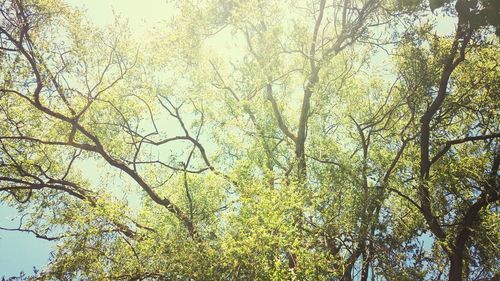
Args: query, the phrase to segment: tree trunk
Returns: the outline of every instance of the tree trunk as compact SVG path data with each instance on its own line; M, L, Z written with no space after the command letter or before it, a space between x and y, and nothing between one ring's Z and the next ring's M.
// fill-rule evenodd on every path
M463 254L461 253L454 253L448 258L450 258L449 277L448 281L462 281L463 279Z
M362 262L362 266L361 273L360 281L366 281L368 280L368 276L371 260L372 258L373 248L371 243L368 243L363 252Z

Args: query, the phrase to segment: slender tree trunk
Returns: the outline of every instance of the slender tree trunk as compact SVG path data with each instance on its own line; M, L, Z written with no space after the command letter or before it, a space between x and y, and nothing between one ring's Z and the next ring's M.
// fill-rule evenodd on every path
M367 281L368 279L368 275L370 260L370 255L366 249L363 253L362 263L362 267L360 281Z
M352 281L351 273L352 271L352 267L350 264L346 270L345 270L343 275L341 279L341 281Z
M356 262L362 253L364 248L364 245L359 245L357 248L351 255L346 262L346 266L343 271L342 278L341 276L341 281L352 281L352 271Z
M449 257L450 261L449 274L449 281L462 281L463 279L463 254L454 252Z

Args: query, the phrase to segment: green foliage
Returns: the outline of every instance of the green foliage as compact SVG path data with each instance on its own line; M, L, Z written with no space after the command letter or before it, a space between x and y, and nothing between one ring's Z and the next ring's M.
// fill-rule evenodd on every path
M22 218L18 231L28 231L40 238L58 242L49 262L33 280L352 280L355 275L362 280L419 280L493 278L499 273L498 190L500 110L499 44L490 27L498 27L496 1L457 1L453 10L449 1L430 1L431 13L422 1L268 1L177 1L175 17L163 23L143 42L136 42L124 21L119 18L102 29L85 20L85 14L59 1L32 1L0 0L0 203L16 208ZM459 21L453 36L437 33L434 11L440 8Z

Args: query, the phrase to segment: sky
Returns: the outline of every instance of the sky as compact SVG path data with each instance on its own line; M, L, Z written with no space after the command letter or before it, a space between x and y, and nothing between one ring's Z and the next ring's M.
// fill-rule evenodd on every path
M143 32L152 27L159 21L170 18L173 14L174 11L171 2L164 0L144 0L142 1L130 0L67 0L65 2L75 7L82 8L87 11L87 18L95 24L103 26L111 23L114 21L113 12L128 19L131 27L133 31L138 33Z
M10 276L19 275L20 271L23 271L28 274L33 274L32 266L40 267L47 263L49 255L54 244L48 241L35 238L33 234L17 232L3 231L0 230L0 278L3 276L7 277ZM17 228L19 220L16 210L0 204L0 226L6 228Z

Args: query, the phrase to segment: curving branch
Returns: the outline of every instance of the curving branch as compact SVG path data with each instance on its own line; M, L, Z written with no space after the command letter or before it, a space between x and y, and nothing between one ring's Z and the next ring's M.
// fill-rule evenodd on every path
M487 140L491 139L500 138L500 133L495 133L493 134L483 135L479 136L475 136L465 137L465 138L446 141L442 149L437 152L435 156L431 159L430 164L431 165L438 161L441 157L445 155L453 145L460 144L468 142L472 142L482 140Z

